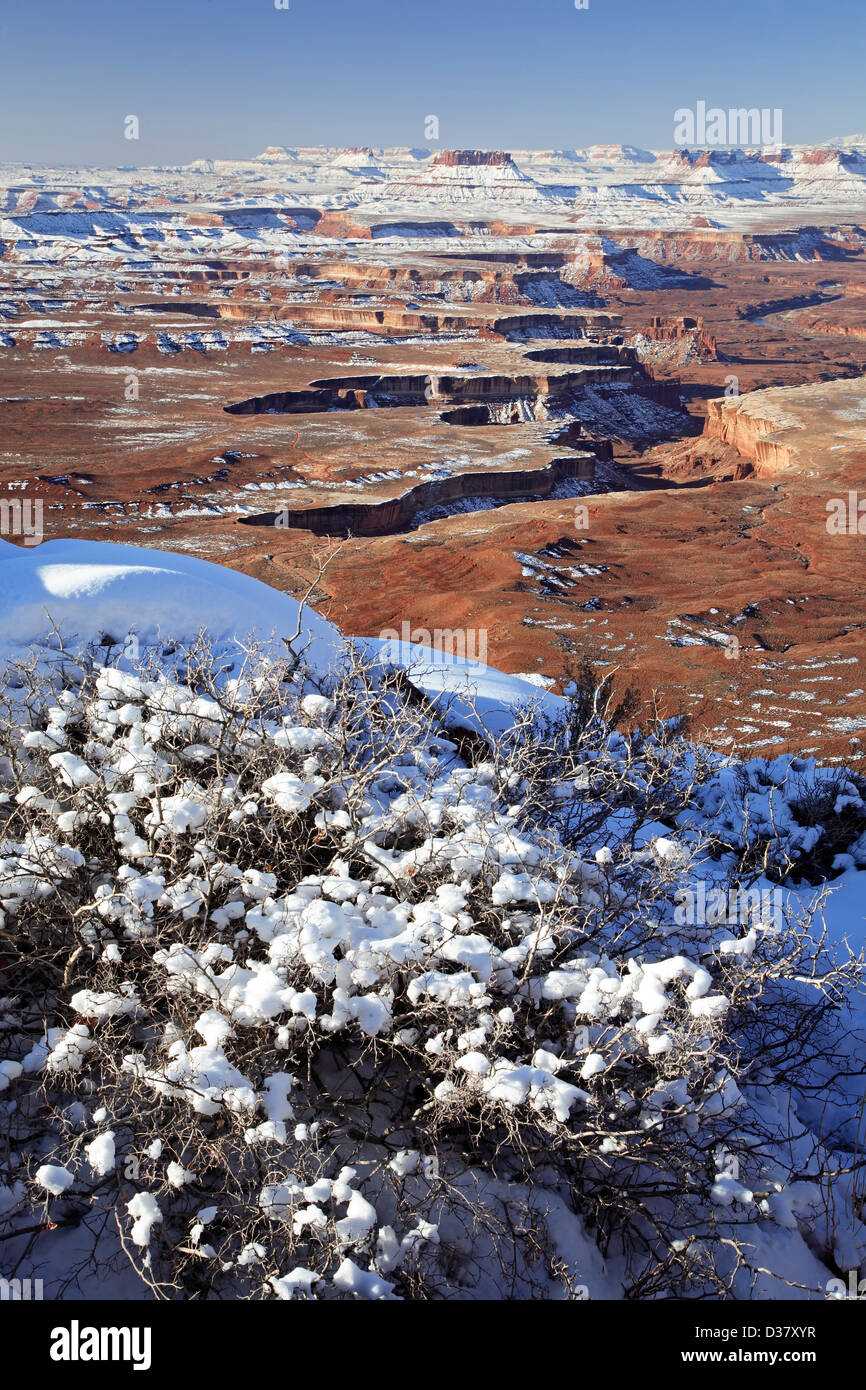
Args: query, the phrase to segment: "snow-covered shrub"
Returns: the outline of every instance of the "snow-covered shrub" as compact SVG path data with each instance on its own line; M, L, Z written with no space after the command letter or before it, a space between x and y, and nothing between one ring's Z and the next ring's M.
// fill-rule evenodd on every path
M375 1298L749 1295L774 1276L804 1291L863 1261L866 1245L857 1180L856 1064L845 1031L845 999L861 965L826 941L812 907L795 895L783 921L681 921L676 896L702 876L730 886L755 884L752 841L725 820L725 775L663 722L628 736L613 732L583 688L575 692L572 719L554 726L527 708L500 740L466 739L398 673L356 663L325 687L316 674L247 658L228 670L201 645L165 670L129 671L66 659L18 677L0 724L0 1108L10 1141L0 1184L0 1224L35 1269L50 1261L58 1232L76 1227L75 1255L65 1255L61 1291L127 1257L145 1289L164 1297Z

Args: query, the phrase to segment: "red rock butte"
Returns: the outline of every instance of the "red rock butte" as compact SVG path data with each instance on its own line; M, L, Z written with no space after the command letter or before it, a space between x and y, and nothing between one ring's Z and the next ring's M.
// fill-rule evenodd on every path
M443 150L433 158L433 164L451 167L478 166L504 166L512 163L512 155L502 151L459 150Z

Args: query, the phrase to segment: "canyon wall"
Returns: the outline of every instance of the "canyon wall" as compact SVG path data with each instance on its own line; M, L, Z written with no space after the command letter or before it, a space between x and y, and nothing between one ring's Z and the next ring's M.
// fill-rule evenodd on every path
M314 413L332 410L356 409L371 405L423 406L433 401L446 401L458 404L467 401L489 402L531 399L554 400L582 390L589 385L632 382L634 373L630 366L600 364L586 367L579 371L546 376L521 376L489 375L482 377L468 377L453 375L359 376L318 380L306 390L278 392L252 398L224 407L229 414L291 413ZM670 392L670 387L647 380L640 381L640 390L654 398Z
M775 415L771 412L762 412L759 406L750 406L747 398L708 399L704 436L711 439L717 439L735 448L749 467L738 469L736 476L742 477L753 471L757 475L771 475L792 466L795 452L788 443L772 438L775 433L800 423L780 411Z
M328 507L287 510L238 517L241 525L270 526L280 529L305 529L317 535L370 537L388 535L408 529L417 513L471 497L499 498L516 501L547 497L557 484L566 479L593 480L596 455L585 453L552 460L547 466L540 469L461 474L421 484L394 498L371 504L339 504Z

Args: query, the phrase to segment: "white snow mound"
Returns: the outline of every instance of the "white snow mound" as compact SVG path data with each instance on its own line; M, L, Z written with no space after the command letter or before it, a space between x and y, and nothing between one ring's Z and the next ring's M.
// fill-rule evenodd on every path
M0 616L0 663L25 653L32 644L44 641L52 620L66 642L84 644L110 638L123 647L132 633L141 647L165 639L189 641L205 628L216 645L255 633L264 643L274 639L275 650L285 652L284 639L293 639L298 627L299 602L253 578L190 556L118 544L62 539L28 549L0 541L0 592L4 596ZM301 634L293 645L318 670L330 669L346 646L340 631L310 609L304 609Z

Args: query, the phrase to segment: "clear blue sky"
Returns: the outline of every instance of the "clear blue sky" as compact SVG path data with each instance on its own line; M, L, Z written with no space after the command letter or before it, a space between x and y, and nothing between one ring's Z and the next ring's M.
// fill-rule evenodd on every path
M674 110L695 105L782 107L784 143L818 141L866 129L866 2L859 0L592 0L587 11L577 11L572 0L290 0L289 10L275 9L274 0L0 0L0 159L113 165L188 161L196 157L248 157L270 144L411 145L494 148L572 147L607 141L671 148ZM133 113L141 120L139 142L123 139L123 119ZM440 120L439 142L425 141L424 118L434 113Z

